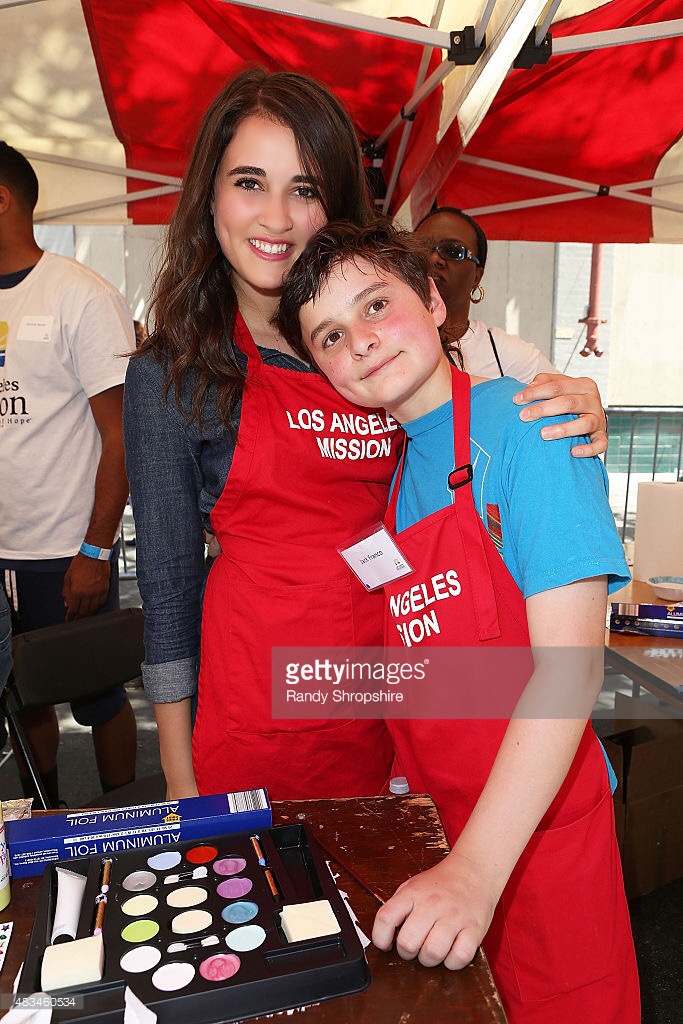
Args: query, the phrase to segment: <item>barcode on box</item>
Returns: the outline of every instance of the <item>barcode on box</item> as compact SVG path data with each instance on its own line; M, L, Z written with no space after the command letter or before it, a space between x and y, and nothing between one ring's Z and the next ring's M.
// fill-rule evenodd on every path
M268 800L264 789L253 790L227 794L229 809L231 813L243 812L257 810L264 810L268 808Z

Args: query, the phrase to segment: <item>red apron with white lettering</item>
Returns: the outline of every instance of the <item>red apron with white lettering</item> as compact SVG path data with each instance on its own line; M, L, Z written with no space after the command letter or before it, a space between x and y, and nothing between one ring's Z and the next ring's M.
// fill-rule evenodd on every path
M368 593L347 568L336 547L383 518L395 464L399 430L387 414L360 409L346 402L318 375L265 364L242 319L238 315L234 339L248 359L236 449L225 487L210 516L222 552L211 567L204 598L198 707L193 737L194 770L200 794L267 786L271 799L346 797L379 793L388 781L392 760L392 744L383 721L271 719L271 652L273 647L379 646L382 637L383 593Z
M504 891L483 944L511 1024L626 1024L640 1022L637 971L614 828L612 799L602 752L590 725L586 729L568 775L522 855ZM400 597L409 586L436 590L445 573L457 572L461 589L436 604L439 632L425 630L419 646L529 646L524 599L477 514L467 470L471 461L469 433L470 377L453 369L454 449L456 469L448 482L454 487L454 503L397 534L397 543L415 571L413 575L386 586L385 641L397 647L415 614ZM421 720L387 721L396 746L397 769L407 776L411 789L432 794L452 844L457 839L487 779L508 723L500 720ZM388 528L394 532L401 466L386 519ZM477 686L478 680L462 680L454 667L453 686Z

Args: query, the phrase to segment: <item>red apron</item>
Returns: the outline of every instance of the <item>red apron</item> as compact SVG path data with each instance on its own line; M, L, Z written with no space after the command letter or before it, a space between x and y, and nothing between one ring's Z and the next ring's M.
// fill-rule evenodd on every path
M335 547L383 518L396 459L399 429L385 413L359 409L339 397L321 376L265 364L242 319L238 316L234 339L248 359L237 444L225 487L211 514L211 523L222 549L210 572L204 597L198 706L193 738L194 770L200 794L267 786L271 799L324 798L377 794L385 786L391 769L392 744L383 721L271 719L271 651L273 647L378 646L382 641L383 593L368 594L347 568Z
M607 1024L640 1022L637 972L613 822L613 807L603 755L592 729L588 724L567 777L523 853L501 897L484 945L511 1024L576 1024L577 1020ZM416 571L408 580L417 585L451 569L456 570L462 588L457 597L440 602L438 617L440 632L426 631L421 646L529 645L524 599L478 516L465 468L471 463L469 433L470 377L453 369L454 447L454 503L397 534L397 543ZM456 840L485 784L507 726L507 720L396 720L387 722L395 744L398 771L407 776L412 790L429 792L437 804L451 844ZM405 626L415 613L399 614L400 601L391 608L388 599L405 591L406 579L386 586L385 639L390 646L400 646L398 625ZM386 519L388 528L394 532L402 462Z

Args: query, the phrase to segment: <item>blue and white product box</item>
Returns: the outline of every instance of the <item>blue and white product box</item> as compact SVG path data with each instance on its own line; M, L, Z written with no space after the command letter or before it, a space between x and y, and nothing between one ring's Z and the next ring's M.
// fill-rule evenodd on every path
M236 793L220 794L145 804L128 807L75 811L6 822L6 826L12 876L16 878L42 874L45 864L56 861L158 846L190 839L195 840L234 833L269 828L272 823L272 813L266 789L258 789Z
M675 639L683 639L683 603L666 605L658 604L612 603L609 627L612 632L619 633L668 637Z

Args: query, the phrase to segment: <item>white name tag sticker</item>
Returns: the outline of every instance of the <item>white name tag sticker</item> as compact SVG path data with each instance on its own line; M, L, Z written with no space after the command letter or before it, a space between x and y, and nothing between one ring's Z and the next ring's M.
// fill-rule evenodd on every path
M394 539L383 524L377 524L346 547L337 549L342 557L367 590L372 591L394 580L399 579L413 572L413 568L408 562Z
M54 321L54 316L24 316L20 322L17 338L18 342L28 341L49 343L51 340Z

